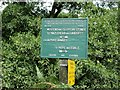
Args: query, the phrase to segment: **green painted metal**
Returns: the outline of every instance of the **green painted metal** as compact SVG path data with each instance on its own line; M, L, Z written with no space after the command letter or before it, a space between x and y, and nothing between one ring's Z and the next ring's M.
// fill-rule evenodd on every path
M61 58L78 59L85 59L87 58L88 46L88 19L86 18L43 18L42 21L42 34L41 51L41 57L48 58Z

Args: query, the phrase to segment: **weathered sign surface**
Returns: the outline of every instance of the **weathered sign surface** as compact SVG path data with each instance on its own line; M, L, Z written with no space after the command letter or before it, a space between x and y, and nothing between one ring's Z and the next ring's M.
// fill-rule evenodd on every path
M83 59L87 58L88 42L88 19L86 18L78 19L80 18L43 18L42 21L42 34L41 51L41 57L48 58L70 58L79 59Z

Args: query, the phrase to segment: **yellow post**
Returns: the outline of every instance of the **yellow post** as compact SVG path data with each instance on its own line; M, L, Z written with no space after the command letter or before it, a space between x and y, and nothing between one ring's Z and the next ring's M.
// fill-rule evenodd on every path
M71 60L68 60L68 85L72 86L73 85L75 84L75 61Z

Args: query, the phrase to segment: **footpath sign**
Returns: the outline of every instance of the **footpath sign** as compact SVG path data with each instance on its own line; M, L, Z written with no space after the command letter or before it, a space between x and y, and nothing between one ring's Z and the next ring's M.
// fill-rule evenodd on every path
M61 58L78 59L83 59L87 58L88 42L88 19L86 18L80 18L82 19L76 18L43 18L42 21L42 33L41 50L41 57L48 58Z
M88 19L86 18L43 18L42 21L42 30L41 47L41 57L44 58L60 58L60 70L59 75L60 81L67 84L72 86L73 85L75 84L75 61L73 60L67 60L70 59L85 59L87 58L88 46Z

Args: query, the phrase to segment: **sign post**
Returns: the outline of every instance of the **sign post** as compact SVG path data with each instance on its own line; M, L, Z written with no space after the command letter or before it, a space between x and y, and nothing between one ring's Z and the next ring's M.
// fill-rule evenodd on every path
M68 82L68 60L66 59L61 59L60 62L60 67L59 74L59 78L60 82L67 84Z
M43 18L42 21L42 33L41 50L41 57L46 58L59 58L61 59L60 64L60 80L62 80L62 82L67 83L71 85L73 85L75 81L74 80L75 75L73 73L76 71L70 67L76 68L74 67L75 63L67 59L85 59L87 58L88 42L88 19L86 18ZM66 77L70 77L66 79ZM69 78L72 77L72 79ZM71 71L72 69L72 73ZM65 75L66 74L68 75ZM61 79L62 78L64 79Z

